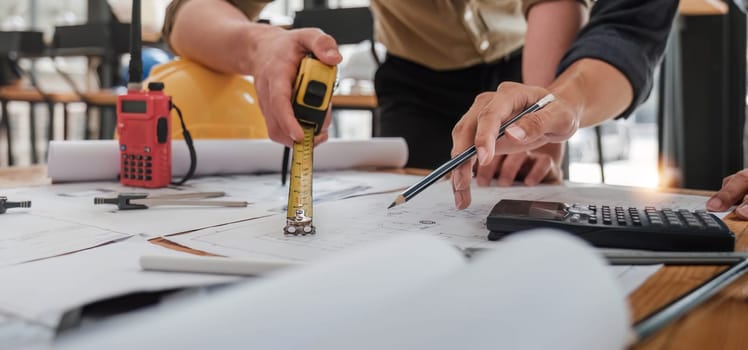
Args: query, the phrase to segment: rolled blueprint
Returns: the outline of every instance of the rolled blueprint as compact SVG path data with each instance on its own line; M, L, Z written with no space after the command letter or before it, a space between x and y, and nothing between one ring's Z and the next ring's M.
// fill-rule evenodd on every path
M194 140L197 158L196 176L277 172L281 169L283 146L267 139L257 140ZM100 140L80 141L52 141L49 145L48 174L54 183L78 181L116 180L119 172L119 153L117 140ZM330 140L315 148L314 163L314 170L331 170L364 167L389 168L396 168L404 166L408 155L407 146L403 138L374 138L367 140ZM176 140L172 142L172 172L174 177L181 177L188 171L190 163L189 152L184 141Z

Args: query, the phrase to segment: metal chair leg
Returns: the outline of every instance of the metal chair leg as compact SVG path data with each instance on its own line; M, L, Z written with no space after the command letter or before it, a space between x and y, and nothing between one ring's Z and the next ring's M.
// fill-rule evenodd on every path
M601 125L596 125L595 128L595 132L596 142L598 157L598 162L600 170L601 178L601 183L605 183L604 160L602 141L602 135Z
M29 134L30 139L31 161L32 164L37 164L38 162L37 148L36 141L37 137L36 132L36 120L35 103L29 103L30 107L30 111L29 115L30 117L29 123L30 121Z
M8 101L3 99L0 103L0 108L2 111L2 120L0 120L1 125L5 128L6 133L7 147L7 157L9 167L14 165L12 140L12 136L10 120L10 116L8 110Z

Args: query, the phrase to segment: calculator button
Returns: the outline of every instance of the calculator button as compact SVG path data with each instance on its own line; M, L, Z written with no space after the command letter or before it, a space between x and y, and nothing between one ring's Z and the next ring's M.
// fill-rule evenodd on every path
M588 222L591 224L597 224L598 220L597 221L597 217L589 217Z
M151 181L152 179L152 177L150 176L145 176L145 180L147 181Z
M574 223L578 223L580 219L580 215L578 214L574 214L570 216L570 221Z
M608 225L612 224L612 222L610 218L608 217L603 217L603 223L607 225Z

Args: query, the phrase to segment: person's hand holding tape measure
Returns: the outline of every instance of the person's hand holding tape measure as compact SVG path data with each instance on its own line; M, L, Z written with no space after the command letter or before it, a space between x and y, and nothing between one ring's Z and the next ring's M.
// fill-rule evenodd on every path
M286 30L268 30L261 39L255 41L259 47L253 60L254 66L251 70L255 73L255 85L260 106L266 121L269 136L272 140L291 147L294 141L301 141L303 137L302 129L294 115L291 104L291 96L300 61L309 51L320 61L329 65L337 65L342 59L334 39L330 36L317 29L308 29ZM329 112L319 134L315 136L315 145L327 140L330 117Z
M343 60L334 38L319 30L310 28L291 30L250 20L245 13L228 1L218 0L172 1L179 9L174 14L172 27L167 26L171 21L165 21L165 30L172 33L166 37L176 54L196 61L220 72L253 76L257 98L267 126L269 138L290 147L294 140L299 141L303 139L302 130L294 115L291 104L291 93L301 59L310 53L323 63L335 66ZM327 140L328 115L319 135L315 136L315 144Z

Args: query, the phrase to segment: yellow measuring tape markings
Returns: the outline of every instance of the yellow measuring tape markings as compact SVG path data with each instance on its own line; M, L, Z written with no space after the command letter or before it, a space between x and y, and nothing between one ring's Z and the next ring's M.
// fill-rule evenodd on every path
M296 117L300 123L304 132L303 141L294 143L292 155L286 224L284 228L284 234L304 235L317 233L312 220L313 214L313 159L314 137L320 132L325 119L337 76L337 67L326 65L312 57L305 57L301 63L294 87L292 106Z
M314 234L316 230L312 224L313 210L313 190L312 186L313 172L313 150L314 126L302 126L304 133L304 139L300 142L296 142L293 146L291 172L288 201L287 216L287 222L283 233L290 234Z

